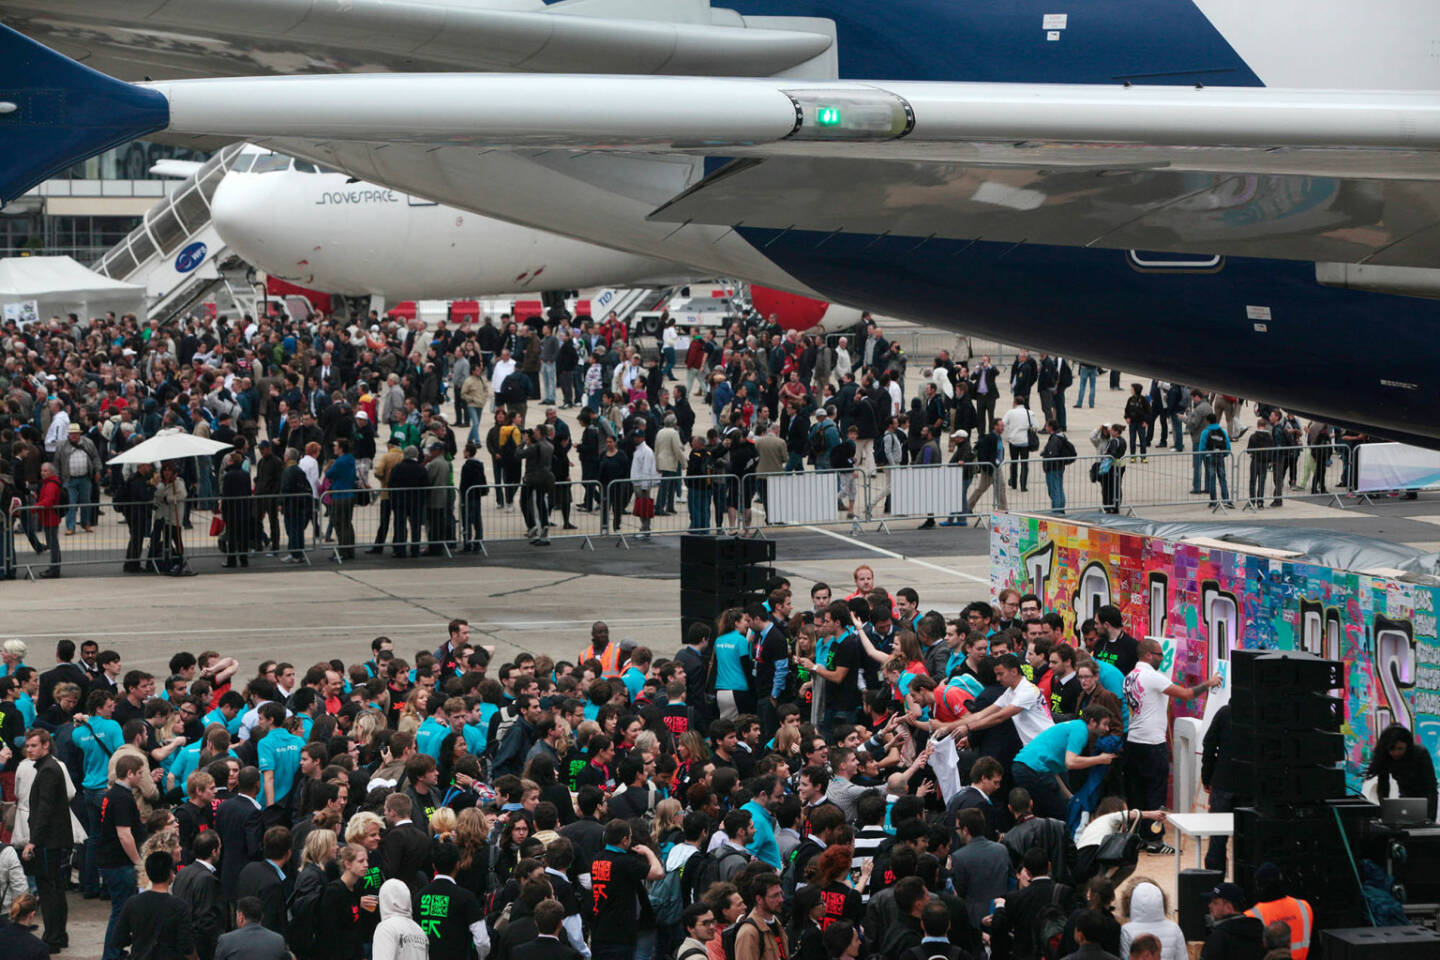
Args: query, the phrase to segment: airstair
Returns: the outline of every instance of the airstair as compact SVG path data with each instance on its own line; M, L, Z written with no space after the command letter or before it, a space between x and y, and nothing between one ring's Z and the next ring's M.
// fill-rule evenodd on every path
M114 279L145 285L148 317L163 322L185 314L214 293L222 312L227 308L239 313L254 311L255 295L246 275L249 268L223 241L211 220L210 202L241 148L240 143L226 146L146 213L145 220L95 264L92 268Z

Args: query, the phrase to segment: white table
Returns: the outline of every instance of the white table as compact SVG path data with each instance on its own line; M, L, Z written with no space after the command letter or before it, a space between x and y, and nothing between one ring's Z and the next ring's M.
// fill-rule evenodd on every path
M1197 868L1204 868L1204 845L1202 840L1207 837L1219 836L1232 837L1234 832L1234 813L1177 813L1167 815L1166 823L1174 827L1177 833L1195 838ZM1181 856L1177 848L1176 861L1176 888L1178 892L1179 877L1181 869Z

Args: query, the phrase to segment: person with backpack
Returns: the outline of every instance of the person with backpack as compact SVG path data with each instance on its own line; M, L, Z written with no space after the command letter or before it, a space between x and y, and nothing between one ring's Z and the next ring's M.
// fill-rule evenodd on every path
M817 470L828 470L831 466L830 451L842 443L838 428L833 421L833 414L829 408L822 406L815 410L815 421L809 432L808 450L809 456Z
M747 848L754 841L755 829L749 810L739 809L728 812L722 822L722 830L726 838L707 854L715 861L714 880L731 881L742 871L752 858ZM703 882L702 877L697 876L697 883ZM698 888L704 890L705 885Z
M778 915L783 901L779 876L773 873L764 873L751 878L747 892L742 894L751 910L736 926L734 941L733 960L786 960L790 955L788 938Z
M1064 515L1066 500L1064 485L1064 473L1067 467L1074 462L1077 453L1075 448L1059 425L1056 419L1052 418L1046 422L1047 439L1041 454L1042 464L1047 490L1051 503L1052 511L1058 515Z
M1226 463L1231 447L1229 436L1219 422L1218 416L1212 412L1206 416L1207 425L1202 429L1199 440L1199 449L1203 451L1205 456L1205 490L1209 496L1211 509L1215 509L1221 503L1228 508L1232 507L1228 486ZM1218 500L1216 490L1218 478L1219 495Z
M681 923L686 935L675 953L675 960L708 960L709 955L707 945L715 936L717 923L714 912L708 904L703 901L697 901L684 908L681 918Z
M1011 960L1056 960L1060 941L1064 933L1072 905L1072 888L1055 880L1050 874L1050 858L1042 848L1033 847L1025 852L1019 877L1022 888L1010 896L996 899L994 912L989 925L992 943L1001 938L1008 938Z

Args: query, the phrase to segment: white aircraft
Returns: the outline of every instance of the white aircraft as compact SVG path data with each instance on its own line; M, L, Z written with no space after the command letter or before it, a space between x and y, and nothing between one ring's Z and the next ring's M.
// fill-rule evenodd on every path
M644 286L679 282L694 274L682 266L485 217L354 178L332 169L256 147L241 151L212 199L212 219L223 240L249 263L288 282L329 293L382 296L390 302L417 298L444 299L503 293L576 289L604 284Z
M211 201L212 222L226 245L252 265L283 281L331 295L383 297L387 303L612 286L672 286L692 279L693 269L485 217L359 180L332 169L246 144L232 160ZM854 327L861 311L753 286L754 306L763 314L776 316L786 329L823 331ZM164 158L149 168L152 175L191 177L205 164ZM714 324L708 313L697 314L672 304L667 308L682 326ZM690 302L703 310L722 301L707 296Z
M124 139L157 131L180 143L248 140L387 187L511 222L820 299L871 305L878 313L933 323L1244 396L1435 446L1440 437L1440 67L1426 38L1440 35L1440 5L1424 0L1362 5L1350 0L1125 0L1058 12L1029 0L727 0L728 10L701 0L224 0L0 0L6 21L125 78L219 76L129 85L86 69L14 33L0 39L1 126L13 146L0 161L0 199L9 199L49 171Z

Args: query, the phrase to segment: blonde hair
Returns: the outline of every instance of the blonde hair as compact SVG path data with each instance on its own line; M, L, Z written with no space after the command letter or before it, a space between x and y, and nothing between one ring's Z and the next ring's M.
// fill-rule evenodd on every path
M368 856L368 852L364 847L357 844L349 843L339 849L338 854L338 858L341 863L347 865L352 863L361 856Z
M471 807L460 812L456 818L455 840L461 854L459 866L461 870L468 869L473 863L477 855L488 852L487 836L488 830L484 813L479 808Z
M794 752L801 742L801 737L798 727L790 726L782 726L777 732L775 737L776 751L782 755Z
M322 867L335 857L338 846L338 838L333 830L316 828L312 830L306 837L303 847L299 868L303 869L306 865L313 863Z
M14 656L23 659L28 653L28 646L24 641L17 639L11 639L4 642L3 647L3 653Z
M384 821L379 815L368 811L361 811L352 815L346 826L344 837L347 844L357 843L367 835L369 826L373 824L383 829Z
M681 806L680 801L674 798L665 798L656 805L653 832L658 837L663 831L681 826Z
M376 731L383 729L387 726L386 718L381 712L371 709L364 709L357 714L351 730L351 738L358 743L369 745Z
M162 851L170 854L173 861L178 862L181 849L177 828L169 828L151 835L143 842L140 853L142 861L153 853ZM149 889L151 885L148 876L142 878L142 885L145 889Z
M554 721L556 730L558 735L555 746L557 754L562 757L566 756L574 745L574 736L569 724L564 718L556 716Z
M457 825L457 817L452 808L441 806L429 818L429 825L432 835L438 838L447 835L454 835Z

